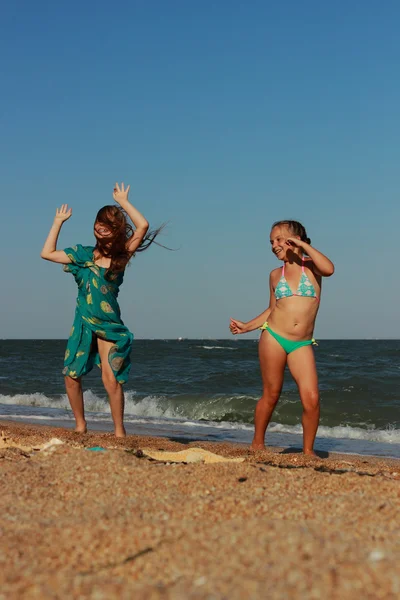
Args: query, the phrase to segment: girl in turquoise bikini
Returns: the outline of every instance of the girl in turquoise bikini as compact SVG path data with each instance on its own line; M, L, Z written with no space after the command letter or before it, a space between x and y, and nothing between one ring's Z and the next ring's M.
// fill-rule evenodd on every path
M285 367L287 365L298 387L303 409L302 423L303 427L303 453L315 455L313 448L319 421L319 400L318 381L314 353L312 347L315 343L313 332L318 309L321 291L322 277L330 277L334 272L334 265L329 259L312 246L304 227L298 221L279 221L274 224L271 231L270 240L272 251L283 264L282 268L274 269L270 275L270 300L269 307L257 317L246 323L231 318L230 329L233 334L240 334L258 329L262 330L259 345L259 357L263 383L263 394L255 409L255 431L252 447L255 450L263 449L266 430L281 393Z
M135 252L144 250L153 242L159 230L148 233L148 222L128 200L129 187L116 185L112 195L119 206L104 206L98 213L94 224L95 246L78 245L57 251L57 241L62 225L72 216L72 209L65 205L56 211L54 222L40 256L47 260L65 265L64 270L72 274L78 286L78 294L75 318L67 346L63 371L67 393L76 422L76 432L86 432L87 428L85 417L81 377L88 373L96 363L101 369L102 380L109 398L116 437L124 437L126 433L123 422L124 408L124 396L122 386L127 380L130 368L130 353L134 336L122 322L117 297L123 281L125 268ZM134 230L128 222L126 215L132 220Z

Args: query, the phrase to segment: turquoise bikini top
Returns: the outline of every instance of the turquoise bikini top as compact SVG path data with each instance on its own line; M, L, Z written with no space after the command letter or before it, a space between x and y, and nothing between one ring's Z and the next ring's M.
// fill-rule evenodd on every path
M275 296L277 300L287 297L296 296L300 296L314 298L318 301L320 301L316 293L314 286L310 280L305 270L304 265L304 257L302 260L302 273L298 287L296 293L293 293L285 277L285 265L283 265L282 270L282 275L275 289Z

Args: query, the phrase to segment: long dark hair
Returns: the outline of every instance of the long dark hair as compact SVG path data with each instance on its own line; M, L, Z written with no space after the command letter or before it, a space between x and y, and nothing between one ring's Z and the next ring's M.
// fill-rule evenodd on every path
M96 238L96 244L95 249L103 256L111 259L111 263L106 273L106 278L111 274L115 274L124 271L129 261L132 257L131 253L127 251L127 243L134 233L134 229L130 223L124 210L114 205L107 205L100 209L97 214L95 222L100 223L105 226L111 231L111 235L103 238ZM163 225L157 229L148 231L139 246L134 253L141 252L145 250L154 242L156 237L164 227Z
M275 227L287 226L290 231L294 236L298 236L300 239L308 244L311 244L311 240L308 236L305 228L300 222L292 220L281 220L283 221L278 221L273 224L271 230Z

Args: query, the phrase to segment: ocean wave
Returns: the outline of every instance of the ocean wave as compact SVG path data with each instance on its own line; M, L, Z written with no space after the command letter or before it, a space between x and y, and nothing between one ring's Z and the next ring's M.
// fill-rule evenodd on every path
M207 397L200 395L184 395L171 397L154 395L140 396L134 391L125 391L125 414L140 417L179 419L187 419L199 421L222 421L235 423L240 422L248 423L252 422L253 410L258 397L238 395L227 396L223 395L216 395ZM23 406L42 407L65 410L70 410L70 405L66 393L54 398L39 393L34 394L0 395L0 404ZM107 399L98 396L90 390L85 390L84 395L85 411L93 413L103 413L110 414L110 407Z
M317 437L322 438L347 439L360 440L393 444L400 444L400 430L389 425L384 429L363 429L359 427L353 427L349 425L333 426L335 427L323 426L318 427ZM272 433L286 433L302 435L302 426L298 425L290 426L277 423L271 423L267 430Z
M63 394L57 397L50 397L40 393L34 393L32 394L0 395L0 404L8 405L40 407L71 410L68 398L66 394ZM99 397L90 390L84 392L85 409L89 411L98 412L109 412L109 404L103 399Z
M217 349L226 350L237 350L238 348L223 346L212 346L202 345L200 346L196 346L197 348L201 348L209 350Z
M126 391L125 396L125 417L127 422L157 423L166 425L168 421L179 424L179 426L190 429L194 427L251 431L253 427L252 420L253 411L257 398L243 395L227 396L219 395L207 397L179 396L171 397L152 395L141 397L134 391ZM0 418L23 418L28 420L69 419L73 418L68 399L65 394L52 398L40 393L32 394L0 395L0 405L8 406L8 410L1 410ZM366 422L366 428L344 424L336 426L321 425L318 430L318 438L358 440L391 444L400 444L400 429L390 425L381 430ZM107 400L98 396L89 389L84 394L85 408L91 421L110 421L110 407ZM291 425L273 422L269 425L268 432L275 433L302 435L301 424ZM22 412L12 409L18 406L27 408ZM247 408L244 415L243 404Z

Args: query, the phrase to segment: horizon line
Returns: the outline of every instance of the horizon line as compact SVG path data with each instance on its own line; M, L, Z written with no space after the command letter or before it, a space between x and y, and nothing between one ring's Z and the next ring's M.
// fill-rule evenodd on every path
M225 341L255 341L259 338L231 337L218 337L214 338L208 337L180 337L135 337L133 341L188 341L192 340ZM400 341L400 337L386 337L382 338L374 337L354 337L349 338L341 337L334 338L330 337L319 337L318 340L323 341ZM34 338L28 337L30 338L0 338L1 341L66 341L70 338L56 337L57 338L44 337Z

